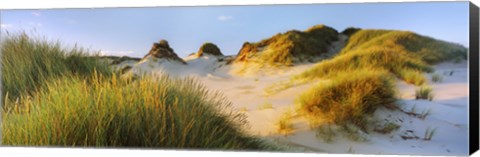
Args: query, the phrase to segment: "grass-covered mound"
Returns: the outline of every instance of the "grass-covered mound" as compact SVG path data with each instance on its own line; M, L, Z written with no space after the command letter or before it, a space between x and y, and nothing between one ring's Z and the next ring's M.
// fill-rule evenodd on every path
M332 59L320 62L311 68L294 77L294 79L303 79L310 80L318 78L331 78L339 74L352 72L366 68L384 70L388 71L395 75L399 78L413 84L418 85L422 84L426 81L421 72L430 72L434 70L429 65L417 58L408 56L408 52L402 51L396 51L392 49L380 47L375 47L363 50L355 50L345 54L339 55Z
M337 56L329 60L320 62L312 68L294 77L294 79L305 79L309 80L317 78L327 78L337 74L367 68L386 70L390 72L406 82L417 85L423 84L426 80L422 72L433 72L432 64L457 58L466 59L467 49L459 45L446 42L404 31L376 30L360 30L352 29L350 37L346 45Z
M292 30L284 33L280 33L256 43L245 42L236 58L236 62L252 62L261 64L277 66L278 65L292 65L297 62L310 61L321 54L326 53L329 47L332 42L338 40L338 32L333 28L323 25L316 25L304 31Z
M216 56L223 56L223 55L217 45L214 44L209 42L207 42L203 44L202 45L199 49L197 53L197 56L203 56L203 54L208 54Z
M298 109L299 113L304 114L312 123L317 124L325 123L329 124L346 125L352 124L364 130L367 130L368 118L379 107L392 104L395 100L395 80L387 71L371 69L362 69L346 73L344 73L334 76L329 83L321 83L306 91L297 98Z
M20 33L18 34L7 34L5 38L1 43L1 61L2 67L1 71L2 85L2 96L6 96L8 92L8 98L14 99L14 100L23 94L30 94L36 90L42 84L50 80L60 76L74 74L80 76L88 76L92 74L94 70L105 75L109 75L111 72L107 65L100 62L94 57L88 57L88 51L84 49L77 47L69 49L62 47L59 42L50 42L43 38L36 38L30 37L24 33Z
M24 97L23 108L16 108L4 112L2 129L3 137L3 144L19 146L77 146L114 147L146 147L169 148L197 148L220 149L273 149L260 141L243 133L241 127L245 122L242 115L230 111L227 107L231 104L220 95L209 91L203 86L191 79L172 79L165 76L158 78L151 78L147 77L133 82L115 77L104 77L100 75L94 75L89 84L83 78L71 76L63 77L48 82L42 90L30 98ZM5 105L16 105L15 102L7 101Z
M374 47L379 47L390 48L394 50L404 51L413 57L419 58L427 63L432 64L438 63L444 61L450 60L456 58L467 59L467 49L461 45L447 42L435 39L430 37L419 35L415 33L407 31L381 30L359 30L351 34L348 42L344 48L341 53L350 53L354 50L368 49Z

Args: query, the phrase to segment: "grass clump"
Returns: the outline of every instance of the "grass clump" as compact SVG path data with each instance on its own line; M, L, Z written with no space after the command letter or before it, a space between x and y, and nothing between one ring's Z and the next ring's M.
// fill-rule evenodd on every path
M433 99L433 91L432 87L428 86L422 86L416 90L415 93L415 98L418 99L426 99L430 101L434 100Z
M283 113L279 120L277 121L275 125L277 129L277 132L286 136L286 135L291 134L294 130L295 129L292 123L292 119L293 115L292 112L286 111L288 112Z
M35 38L23 33L13 34L7 33L4 40L1 41L2 67L1 71L2 75L2 96L5 96L8 92L8 97L14 100L25 94L29 95L38 90L38 87L50 80L60 76L72 74L85 77L90 75L95 71L104 75L109 75L112 73L107 64L100 62L95 57L88 57L89 52L82 48L76 46L70 49L65 48L58 42L51 42L44 38Z
M3 144L17 146L56 146L105 147L140 147L173 148L231 149L253 150L274 148L253 137L244 134L241 128L246 122L243 115L229 110L231 103L218 93L212 92L192 79L174 79L164 76L157 78L145 77L136 81L132 81L99 75L94 75L90 84L78 76L66 76L48 82L42 90L30 98L24 97L23 107L10 110L4 110L2 127L3 139ZM15 102L6 101L5 105L14 105Z
M425 77L421 71L413 70L404 70L400 72L400 74L401 78L407 83L412 84L418 86L422 85L427 81Z
M391 104L395 101L395 83L393 78L385 71L366 69L354 71L347 73L342 73L331 79L331 83L325 84L320 84L308 90L297 98L298 110L301 113L305 114L308 119L312 122L317 122L321 121L327 123L332 123L342 125L352 124L364 130L366 129L367 121L367 116L371 114L379 107Z
M439 74L436 73L432 75L431 78L432 82L442 82L443 81L443 77Z
M431 127L428 127L425 132L423 140L428 141L430 141L435 133L436 133L436 128L432 129L429 128Z

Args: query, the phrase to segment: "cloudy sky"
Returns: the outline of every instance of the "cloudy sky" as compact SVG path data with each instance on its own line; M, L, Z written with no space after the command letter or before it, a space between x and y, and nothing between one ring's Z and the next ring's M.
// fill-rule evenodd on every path
M168 40L172 48L182 57L198 50L203 42L212 42L218 45L224 54L236 54L245 41L255 42L280 32L284 32L292 29L303 30L317 24L324 24L341 31L350 26L372 29L393 29L408 30L436 38L457 43L468 46L468 2L423 2L421 3L391 3L345 4L288 5L238 6L184 7L117 8L75 9L27 10L0 10L1 31L17 32L22 31L55 40L59 40L66 45L77 44L90 49L100 51L108 55L126 55L140 57L146 54L154 42L164 39Z

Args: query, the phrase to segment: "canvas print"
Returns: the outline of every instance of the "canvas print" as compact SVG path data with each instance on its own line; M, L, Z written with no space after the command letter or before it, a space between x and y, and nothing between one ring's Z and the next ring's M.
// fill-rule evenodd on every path
M105 148L125 149L129 148L287 152L307 152L337 154L453 155L468 155L469 148L468 101L469 97L468 70L469 35L468 2L427 2L423 3L379 3L215 6L65 9L1 10L1 87L2 107L1 144L5 146Z

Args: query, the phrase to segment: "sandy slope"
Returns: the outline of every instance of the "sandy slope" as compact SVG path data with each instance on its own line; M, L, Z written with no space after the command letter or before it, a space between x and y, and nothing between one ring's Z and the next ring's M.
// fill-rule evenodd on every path
M433 101L414 99L414 94L417 87L399 81L398 85L401 108L404 112L398 110L378 109L373 118L379 121L373 125L379 125L390 122L400 125L399 129L388 134L380 134L373 131L363 135L368 141L353 141L341 135L336 137L333 142L326 142L316 137L315 130L310 128L306 120L299 117L293 119L295 131L287 136L279 135L276 130L275 124L283 113L294 108L295 98L305 90L309 88L312 84L304 84L290 88L272 95L267 95L264 90L274 83L287 80L293 75L310 68L313 64L305 64L282 70L274 75L249 75L248 77L235 75L231 72L235 66L219 65L218 60L215 56L206 55L201 57L186 57L186 65L175 63L167 60L150 58L141 61L133 66L131 73L157 73L165 72L177 76L191 76L195 77L211 90L221 91L233 104L234 109L245 113L250 124L247 129L249 133L280 142L303 147L315 151L329 153L389 154L436 155L466 155L468 151L468 96L467 63L454 64L450 63L443 63L435 66L436 73L441 74L444 81L439 83L428 82L434 89L434 97ZM420 113L430 109L430 113L424 120L407 114L406 112ZM430 141L422 139L427 128L436 129L434 136ZM271 104L271 108L260 108L265 104ZM417 138L419 139L404 139L400 136ZM429 80L432 74L427 74ZM335 45L341 46L342 42Z
M430 114L423 120L400 111L393 111L386 109L380 109L375 114L376 120L393 122L402 126L399 129L389 134L383 134L372 132L366 136L369 141L363 142L357 142L338 136L333 143L328 143L315 137L315 132L310 129L307 122L300 118L294 120L295 132L291 135L285 137L276 133L275 124L283 112L294 107L294 100L297 95L309 88L309 84L294 87L271 96L265 96L263 89L272 83L288 79L289 75L308 68L308 64L278 76L266 76L255 78L246 78L231 76L227 79L220 79L202 78L203 83L209 88L222 91L233 103L235 107L245 112L251 125L251 132L265 137L308 147L319 151L331 153L389 154L441 155L466 155L468 151L468 97L467 68L466 63L456 64L447 63L436 66L436 73L442 74L443 82L437 83L428 83L433 87L435 96L433 101L414 99L414 94L417 87L398 81L399 93L401 97L398 103L405 112L412 112L419 113L430 110ZM427 128L436 129L433 139L428 141L422 139ZM274 108L268 109L257 108L266 102L271 102ZM421 139L411 139L405 140L401 136L418 137ZM449 74L453 69L454 73L450 76ZM428 74L429 79L432 74ZM247 108L246 113L243 108Z

